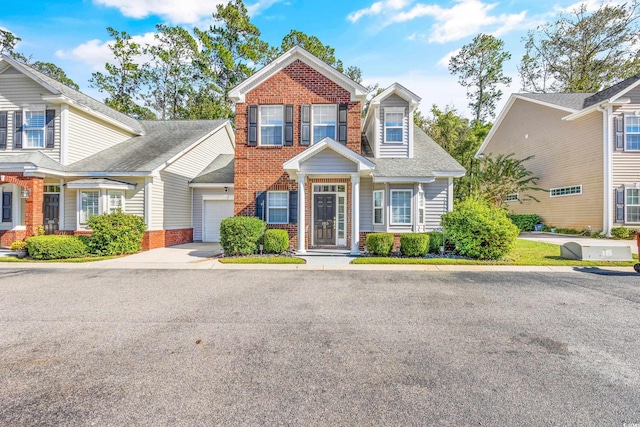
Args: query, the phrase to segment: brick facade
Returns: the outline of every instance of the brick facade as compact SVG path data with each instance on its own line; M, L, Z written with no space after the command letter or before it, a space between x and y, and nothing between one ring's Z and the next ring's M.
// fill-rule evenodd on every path
M356 153L361 154L361 106L359 101L352 103L350 93L300 60L296 60L245 95L245 102L236 104L236 136L234 188L234 214L252 216L256 214L255 198L258 191L298 191L298 185L283 169L282 164L310 147L300 145L300 106L307 104L348 104L347 125L347 147ZM293 105L293 121L294 125L293 146L247 146L247 114L249 105ZM308 247L311 243L311 222L312 183L322 181L307 179L306 188L306 240ZM324 180L331 183L343 182L347 183L347 204L348 208L347 225L351 226L350 180L343 178ZM297 223L270 227L287 229L293 247L297 247ZM349 246L350 230L348 230L347 246Z
M25 177L22 173L8 172L0 174L4 176L4 180L0 183L9 183L17 185L29 191L29 195L25 200L25 210L24 214L25 230L11 230L5 231L0 233L0 246L9 246L13 241L22 240L35 234L39 226L43 225L43 221L44 179L37 177Z
M144 250L154 249L164 247L193 242L193 228L186 228L184 229L160 230L153 230L145 232L142 244Z

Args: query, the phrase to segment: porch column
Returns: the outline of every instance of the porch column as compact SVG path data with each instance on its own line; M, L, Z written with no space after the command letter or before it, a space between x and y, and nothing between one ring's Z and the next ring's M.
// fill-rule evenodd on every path
M306 175L303 173L297 173L298 179L298 249L297 253L302 254L306 253L306 246L305 242L306 230L306 219L305 215L306 213L305 204L306 206L305 197L305 181Z
M359 184L360 178L358 174L351 174L352 193L352 200L351 204L352 208L352 236L351 255L360 255L359 244Z

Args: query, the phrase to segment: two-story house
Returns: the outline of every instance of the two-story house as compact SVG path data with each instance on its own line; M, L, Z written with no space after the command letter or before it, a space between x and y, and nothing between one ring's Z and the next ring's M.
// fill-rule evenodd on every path
M301 254L312 248L347 248L354 254L360 253L367 233L381 231L396 233L432 230L440 225L440 216L453 207L453 178L463 176L465 169L413 123L413 115L420 101L419 97L399 84L393 85L371 100L366 117L362 120L362 110L367 94L366 89L300 47L294 47L231 90L230 97L236 104L236 142L234 168L234 215L258 215L272 228L288 229L294 246Z
M477 156L514 153L516 158L536 156L524 164L539 179L537 186L549 190L545 193L531 192L539 201L519 201L524 195L511 195L510 209L516 213L535 213L540 215L546 224L564 228L601 230L607 235L614 226L640 226L640 74L597 93L557 93L553 94L531 93L513 94L498 117L495 124L478 151Z
M208 121L141 121L135 120L8 57L1 56L0 64L0 246L8 246L12 242L33 235L42 224L47 233L78 234L88 233L87 220L90 216L119 209L143 217L147 226L144 247L151 248L199 240L215 240L217 231L207 226L206 219L218 215L207 210L207 200L213 204L232 198L233 174L234 133L228 120Z

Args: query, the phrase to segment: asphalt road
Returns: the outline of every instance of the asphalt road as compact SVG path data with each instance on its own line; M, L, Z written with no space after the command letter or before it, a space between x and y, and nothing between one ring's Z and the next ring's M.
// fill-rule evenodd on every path
M604 426L640 425L640 277L634 273L603 274L596 268L580 273L558 274L522 273L366 272L58 270L0 270L0 426L89 425L112 426L264 426L498 425L503 426Z

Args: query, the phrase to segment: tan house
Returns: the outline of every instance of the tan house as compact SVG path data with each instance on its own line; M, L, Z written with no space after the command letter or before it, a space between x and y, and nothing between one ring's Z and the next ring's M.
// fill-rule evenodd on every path
M538 184L548 192L531 192L540 202L518 200L526 197L516 194L510 196L509 207L515 213L538 213L547 225L566 228L601 230L607 235L616 226L640 226L640 74L597 93L513 94L475 156L515 153L515 158L535 157L524 164L539 179Z
M148 229L143 243L146 249L199 240L215 240L219 227L218 201L233 200L233 173L234 133L228 120L206 121L140 121L133 119L6 56L1 56L0 64L0 246L7 246L12 242L32 235L41 224L48 234L83 234L88 232L87 219L91 216L120 209L143 217Z

